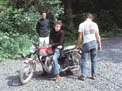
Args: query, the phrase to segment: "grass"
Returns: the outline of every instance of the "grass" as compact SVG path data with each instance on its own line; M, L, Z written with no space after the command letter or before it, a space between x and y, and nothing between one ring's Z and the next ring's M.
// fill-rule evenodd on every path
M73 40L73 41L66 42L65 41L64 46L72 45L76 45L77 44L77 40Z
M101 39L112 37L120 37L121 36L122 38L122 29L121 29L117 31L106 32L99 34L101 35ZM66 41L64 44L64 46L72 45L76 45L77 43L77 38L76 40L74 39L75 40Z
M118 29L114 30L111 30L113 31L101 33L101 37L105 37L103 38L109 37L113 37L122 36L122 29Z

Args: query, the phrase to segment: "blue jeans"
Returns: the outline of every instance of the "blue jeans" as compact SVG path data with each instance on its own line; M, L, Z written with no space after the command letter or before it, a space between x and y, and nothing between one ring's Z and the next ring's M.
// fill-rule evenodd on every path
M54 75L60 74L59 73L60 65L58 63L58 59L60 55L60 49L54 49L53 62L54 60Z
M82 77L86 77L86 61L88 60L88 56L90 52L91 62L91 70L92 76L96 76L96 66L97 56L98 46L97 41L94 41L95 45L95 49L94 49L90 51L86 51L83 45L82 52L81 65L81 75Z

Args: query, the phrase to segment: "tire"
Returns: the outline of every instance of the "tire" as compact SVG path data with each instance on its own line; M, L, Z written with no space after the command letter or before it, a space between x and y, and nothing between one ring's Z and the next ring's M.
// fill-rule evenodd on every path
M43 72L48 74L52 73L54 66L53 62L51 57L47 57L46 56L45 61L43 68Z
M73 53L72 54L72 60L74 64L74 65L77 66L69 71L73 74L75 74L79 73L80 69L80 65L81 55L79 53L75 52Z
M36 64L31 61L29 63L24 65L24 67L20 70L20 74L19 75L20 81L22 85L26 84L32 77L36 67Z

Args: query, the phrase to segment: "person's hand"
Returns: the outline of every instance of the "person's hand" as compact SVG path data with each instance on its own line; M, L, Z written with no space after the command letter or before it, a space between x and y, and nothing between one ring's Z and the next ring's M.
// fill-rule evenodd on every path
M98 50L101 51L102 49L101 45L98 45Z
M61 46L58 46L56 47L60 49L64 48L60 45Z
M80 50L79 49L83 47L81 46L76 46L76 49Z
M53 46L50 44L49 43L48 48L51 48Z

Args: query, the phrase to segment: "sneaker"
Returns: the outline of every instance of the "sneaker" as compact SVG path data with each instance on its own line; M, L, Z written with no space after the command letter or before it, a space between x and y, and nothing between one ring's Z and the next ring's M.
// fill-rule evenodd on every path
M85 79L85 77L81 77L81 76L77 79L84 81Z
M96 76L92 76L91 78L92 80L96 80Z

